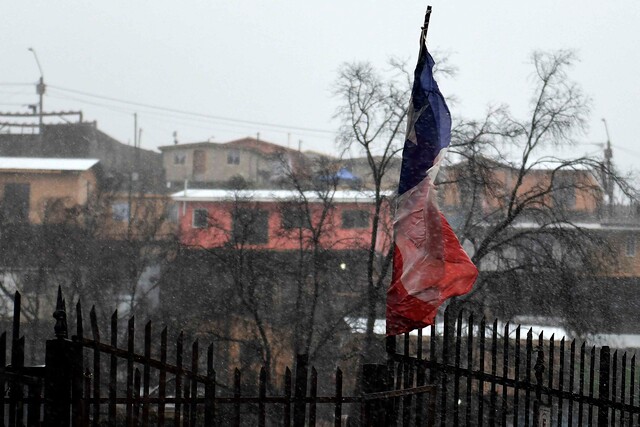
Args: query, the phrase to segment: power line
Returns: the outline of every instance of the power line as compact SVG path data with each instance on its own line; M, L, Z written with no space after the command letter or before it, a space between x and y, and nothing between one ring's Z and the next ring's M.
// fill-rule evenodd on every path
M72 96L59 94L58 91L53 91L56 93L47 95L48 98L64 100L70 100L115 112L121 114L128 116L134 113L138 113L141 118L165 124L170 123L211 131L215 130L237 131L238 128L243 129L256 130L256 125L245 124L219 123L215 123L215 129L212 123L213 119L161 111L140 110L136 108L124 106L120 107L110 104L92 101ZM320 139L328 141L334 141L327 136L320 136L316 134L304 132L294 132L299 136L307 136L316 139ZM283 134L292 134L287 130L271 129L268 131Z
M326 134L334 134L334 132L328 130L285 125L263 122L259 122L205 114L184 110L175 109L159 106L120 99L76 90L52 85L47 87L57 90L105 100L127 104L145 108L198 117L214 120L219 120L256 126L262 126L281 129Z

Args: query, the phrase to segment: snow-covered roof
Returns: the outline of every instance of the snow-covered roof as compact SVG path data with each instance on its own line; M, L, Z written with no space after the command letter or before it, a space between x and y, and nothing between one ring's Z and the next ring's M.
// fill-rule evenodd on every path
M0 170L22 170L45 171L84 171L89 169L98 163L98 159L61 158L42 158L20 157L0 157Z
M554 326L543 323L524 323L519 325L516 323L509 323L508 331L510 339L515 339L517 326L520 326L520 336L521 340L525 340L530 329L535 340L542 332L545 339L549 339L552 335L558 341L564 337L571 340L573 337L569 331L560 326ZM601 346L606 345L616 348L640 348L640 335L636 334L603 334L598 333L586 335L585 341L589 343ZM363 334L366 330L366 318L350 317L345 317L344 320L350 328L352 333ZM385 319L376 319L374 323L374 334L380 335L384 335L386 331L386 324ZM439 336L444 330L444 323L440 320L436 322L436 332ZM499 336L503 336L506 323L498 321L497 327ZM468 332L466 325L463 325L461 334L466 337ZM409 334L414 336L418 334L418 330L412 330ZM487 331L492 331L492 324L487 324ZM478 324L474 328L475 334L478 334ZM427 331L424 335L428 335Z
M598 222L574 222L570 223L566 222L565 223L560 222L556 223L543 225L546 228L581 229L586 230L596 230L619 231L636 230L640 229L640 224L610 224ZM516 222L512 224L512 228L523 229L540 229L542 225L534 222Z
M267 202L293 200L298 200L302 197L298 191L292 190L273 190L269 189L257 190L238 190L216 189L188 189L171 195L172 199L179 201L191 202L206 201L220 201L249 200L255 202ZM327 193L325 197L337 203L374 203L374 191L338 190L332 193ZM313 202L318 202L323 200L324 195L314 191L305 191L302 194L306 200ZM390 191L386 191L381 194L388 197L394 193Z

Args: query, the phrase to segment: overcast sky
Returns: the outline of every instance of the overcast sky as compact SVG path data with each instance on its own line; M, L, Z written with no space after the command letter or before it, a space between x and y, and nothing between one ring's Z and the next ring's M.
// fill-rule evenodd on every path
M0 110L25 110L24 104L37 102L34 86L13 86L6 83L36 83L40 73L28 46L36 49L48 86L44 110L84 110L86 120L96 120L100 129L125 143L133 139L133 112L138 112L144 149L172 144L175 130L181 143L211 139L220 142L260 133L262 139L296 148L301 139L303 148L333 153L336 123L331 119L337 104L331 92L339 65L347 61L370 61L383 68L391 55L415 63L418 36L427 2L380 0L326 0L315 2L301 0L151 1L4 1L0 18ZM625 171L640 163L640 147L636 146L640 120L640 29L640 0L589 1L581 0L522 2L509 1L429 0L434 7L429 33L429 48L452 52L451 61L460 69L457 78L440 82L442 93L458 97L453 113L470 118L482 116L488 105L509 104L515 113L525 114L531 87L529 56L534 49L576 49L581 60L571 73L593 100L590 128L573 153L601 152L597 144L607 140L601 118L607 118L614 150L614 162ZM81 93L202 114L186 115L107 100Z

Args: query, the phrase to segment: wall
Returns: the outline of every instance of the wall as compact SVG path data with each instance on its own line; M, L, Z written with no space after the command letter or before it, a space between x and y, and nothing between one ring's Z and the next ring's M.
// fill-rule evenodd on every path
M0 172L0 195L4 199L4 185L8 183L30 183L29 222L33 224L41 224L45 217L45 207L54 199L63 199L65 207L71 207L75 205L83 205L87 203L88 195L96 190L96 178L93 170L79 172L43 172L39 173L33 172Z
M298 248L301 238L307 243L312 236L309 230L303 230L301 237L299 227L286 231L283 227L281 211L283 205L273 202L178 202L181 243L188 246L198 246L206 248L218 247L228 243L232 234L232 211L239 208L258 209L265 210L268 214L268 244L249 244L247 248L253 248L283 250L294 250ZM321 246L338 250L365 248L370 241L374 204L350 203L340 203L335 205L335 209L328 212L320 241ZM369 226L365 228L342 228L342 211L351 209L356 210L365 210L369 212ZM209 227L201 229L192 227L193 221L194 209L206 209L209 216ZM312 207L313 223L317 224L322 213L323 207L319 204Z

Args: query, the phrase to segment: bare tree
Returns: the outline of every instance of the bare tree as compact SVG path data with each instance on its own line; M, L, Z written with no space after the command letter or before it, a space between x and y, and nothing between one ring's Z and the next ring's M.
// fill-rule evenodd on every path
M591 231L583 224L598 221L603 201L602 190L605 183L616 183L626 195L633 193L626 180L598 159L591 157L560 157L554 154L559 147L572 145L584 128L589 111L589 100L577 84L569 79L568 71L575 61L575 55L571 51L536 52L531 56L533 89L528 117L520 119L511 114L507 107L491 108L482 120L455 119L448 163L443 169L439 179L441 205L482 274L470 295L458 299L454 304L474 304L486 310L501 303L491 299L491 289L524 286L524 282L546 281L545 287L560 295L566 284L600 274L614 262L605 249L607 237ZM340 102L337 116L341 121L341 142L345 148L359 147L368 160L372 175L372 185L382 203L380 190L384 175L397 174L394 158L402 142L411 77L396 61L392 74L384 76L368 64L347 64L340 70L335 92ZM389 254L378 265L374 255L381 215L378 210L374 219L370 249L367 301L368 321L364 352L369 355L373 339L373 322L383 301L383 291L388 281ZM451 75L453 67L447 66L442 69ZM576 305L568 303L568 310Z
M606 236L589 230L588 224L601 221L604 182L614 182L629 195L630 189L626 181L598 159L584 156L561 158L554 154L560 147L571 146L582 133L589 111L589 100L577 84L569 79L568 70L575 62L575 55L569 51L535 52L531 58L534 84L528 117L521 119L514 117L506 107L491 109L481 121L458 121L453 131L453 141L450 153L457 164L449 166L440 183L444 194L458 193L459 202L444 208L454 219L459 237L470 252L473 262L480 266L481 274L472 291L453 304L467 303L481 307L483 311L504 314L513 313L513 299L496 297L495 291L502 287L519 296L518 289L527 288L548 294L546 304L536 305L541 315L551 315L553 311L544 310L549 301L564 301L565 318L575 330L587 320L577 314L578 301L571 296L570 286L602 274L615 261L611 251L601 249L607 246Z
M370 184L374 194L375 202L371 233L371 238L368 244L366 291L366 314L367 322L364 343L361 353L363 363L367 357L374 358L374 323L384 300L383 296L387 286L392 257L392 253L389 249L381 256L376 255L380 229L388 212L384 212L388 200L384 193L385 177L398 165L396 156L402 148L411 84L411 76L404 64L397 61L391 61L392 72L383 75L369 63L347 63L341 68L335 86L335 95L340 103L335 116L341 121L339 142L345 151L354 151L366 158L370 173L371 180Z

